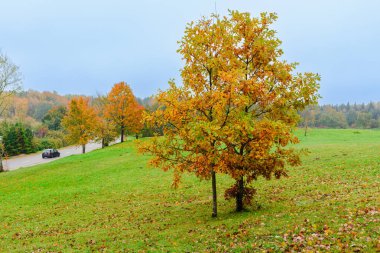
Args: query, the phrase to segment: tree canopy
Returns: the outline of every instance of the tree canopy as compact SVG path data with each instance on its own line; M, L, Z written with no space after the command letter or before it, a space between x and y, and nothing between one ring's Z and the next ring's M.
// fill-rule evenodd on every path
M319 76L313 73L295 73L297 64L282 60L281 42L276 36L276 32L270 27L277 17L275 14L262 13L257 19L248 13L233 11L226 17L220 18L216 16L188 24L178 50L186 63L181 72L183 86L178 86L171 80L169 90L160 93L156 98L161 107L150 115L146 115L145 119L148 124L162 126L165 136L143 145L141 151L153 154L152 164L166 170L174 168L174 186L178 185L182 173L188 171L203 179L212 179L213 199L213 216L216 216L216 183L215 172L230 175L237 182L224 193L227 198L232 197L236 199L237 211L243 210L243 202L249 203L255 190L249 186L251 182L261 176L268 178L286 176L286 165L300 165L299 153L287 146L298 141L294 135L293 130L299 119L297 112L304 109L307 105L316 103L318 98Z
M136 133L140 131L143 127L142 122L142 117L143 107L139 105L130 87L125 82L121 82L114 85L107 97L107 102L105 106L105 111L104 115L114 124L119 127L120 131L121 142L125 141L124 140L124 135L126 131L130 133Z
M68 131L68 139L74 143L82 145L83 153L85 153L85 146L87 143L95 138L95 132L97 128L97 116L95 112L94 108L89 106L89 99L81 97L77 97L79 98L74 98L70 101L67 113L63 119L62 122L63 127Z

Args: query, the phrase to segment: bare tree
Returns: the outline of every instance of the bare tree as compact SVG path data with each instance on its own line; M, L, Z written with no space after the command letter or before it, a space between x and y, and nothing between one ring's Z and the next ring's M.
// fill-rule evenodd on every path
M9 99L13 94L21 89L21 84L22 80L20 71L18 66L13 63L6 55L0 52L0 116L6 110L9 103ZM0 172L5 171L3 166L2 161L4 154L4 146L2 142L2 136L0 136Z
M22 78L21 77L21 73L18 66L13 63L5 54L0 53L0 114L1 116L7 107L10 98L13 94L21 89Z

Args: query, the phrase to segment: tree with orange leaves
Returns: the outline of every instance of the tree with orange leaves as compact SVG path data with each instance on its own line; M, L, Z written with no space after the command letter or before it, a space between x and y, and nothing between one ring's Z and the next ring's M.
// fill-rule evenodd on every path
M109 118L105 117L105 109L108 103L108 101L107 96L98 95L93 101L92 103L98 116L97 118L98 122L97 121L96 137L95 141L101 141L102 145L102 148L109 146L110 142L114 141L118 136L118 132L115 125L113 123Z
M139 105L135 97L132 92L131 88L125 82L121 82L114 85L107 97L107 103L105 109L105 114L106 118L110 119L115 125L119 127L120 131L121 142L125 141L124 140L124 135L126 131L130 133L138 133L142 128L142 119L143 107Z
M79 97L71 100L69 104L67 113L62 120L62 125L68 132L68 138L73 142L78 144L82 146L82 153L85 153L85 145L95 137L95 131L97 128L97 116L94 109L89 104L89 98Z
M131 133L135 134L137 140L138 138L138 134L140 133L144 126L142 118L142 116L144 112L144 107L141 105L137 103L136 103L134 107L131 108L131 114L136 116L132 118L131 119L128 125L128 131Z
M237 182L224 192L226 198L236 198L236 211L242 211L245 203L249 203L256 190L249 185L260 176L267 178L286 176L286 165L294 166L300 164L300 152L286 146L291 143L297 143L298 139L294 136L293 131L299 119L297 112L310 104L316 103L318 98L319 76L312 73L294 74L296 65L279 60L283 52L279 47L281 43L270 26L276 19L276 15L263 13L259 18L252 18L249 13L240 13L233 10L228 17L205 19L188 25L178 51L182 54L186 64L182 70L183 86L179 87L171 81L169 91L161 92L158 96L158 102L162 105L161 109L146 117L146 123L160 125L164 128L164 138L155 138L140 149L154 155L152 163L166 170L174 168L174 185L178 185L181 174L185 171L194 172L199 178L212 179L213 201L213 216L216 216L216 185L215 172L230 175Z

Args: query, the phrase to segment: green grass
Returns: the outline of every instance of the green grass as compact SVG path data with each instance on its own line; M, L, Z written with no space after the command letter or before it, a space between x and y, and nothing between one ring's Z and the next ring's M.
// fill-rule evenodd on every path
M0 252L134 252L138 251L155 252L203 252L302 251L354 251L375 252L380 246L380 197L380 130L313 130L305 137L299 132L301 142L297 147L309 149L310 154L303 158L303 166L288 169L290 177L273 181L259 180L253 185L258 190L254 205L247 212L234 213L234 202L223 200L223 191L233 183L228 177L218 175L217 179L219 216L216 220L211 217L210 181L200 181L192 175L185 175L180 188L176 190L171 188L172 175L147 166L148 157L137 154L134 140L83 155L64 158L50 163L0 174Z

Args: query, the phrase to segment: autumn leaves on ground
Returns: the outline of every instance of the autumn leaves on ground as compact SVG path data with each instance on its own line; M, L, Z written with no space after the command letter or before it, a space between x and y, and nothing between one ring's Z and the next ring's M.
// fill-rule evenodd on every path
M194 251L229 252L268 250L281 251L287 250L356 251L370 252L379 249L379 231L380 211L378 206L380 181L379 143L380 131L362 130L313 130L305 138L299 130L301 141L298 148L308 148L311 153L303 158L304 166L289 170L289 178L267 181L261 179L253 184L258 191L253 204L246 212L233 213L235 202L223 200L223 192L233 181L225 176L217 176L218 184L219 215L216 219L211 217L210 181L201 181L190 174L186 174L179 189L171 189L172 173L146 167L148 157L136 153L136 141L131 139L124 143L78 156L74 156L31 168L1 174L0 252L33 252L102 251L163 251L190 252Z

